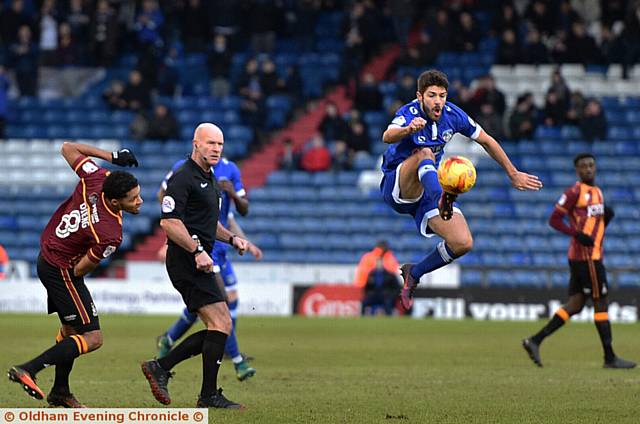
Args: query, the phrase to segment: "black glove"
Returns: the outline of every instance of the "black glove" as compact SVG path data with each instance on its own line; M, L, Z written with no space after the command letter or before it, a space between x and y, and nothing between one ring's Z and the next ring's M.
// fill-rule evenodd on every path
M615 217L615 213L613 209L612 208L605 205L604 208L604 218L605 226L607 226L611 220Z
M134 154L128 149L124 148L117 151L112 152L112 163L123 167L128 166L133 166L138 167L138 162Z
M577 240L581 245L590 247L594 246L594 242L592 238L586 234L582 232L578 232L575 236Z

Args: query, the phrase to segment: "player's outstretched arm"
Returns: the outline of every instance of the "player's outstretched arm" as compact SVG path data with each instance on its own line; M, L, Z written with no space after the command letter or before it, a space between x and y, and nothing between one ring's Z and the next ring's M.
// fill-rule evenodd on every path
M483 130L481 130L480 134L476 140L489 154L506 172L510 179L513 187L521 191L528 190L537 190L541 189L543 185L537 176L518 171L516 167L512 163L502 148L497 141Z
M80 143L69 142L67 141L62 144L61 149L61 153L70 166L73 166L81 156L86 156L99 158L120 166L138 166L138 162L134 154L128 149L121 149L118 151L110 152L93 146Z
M426 122L423 118L419 117L414 117L408 126L403 127L395 126L391 126L387 128L384 132L382 137L383 141L388 144L392 144L400 141L404 138L420 130L426 126Z

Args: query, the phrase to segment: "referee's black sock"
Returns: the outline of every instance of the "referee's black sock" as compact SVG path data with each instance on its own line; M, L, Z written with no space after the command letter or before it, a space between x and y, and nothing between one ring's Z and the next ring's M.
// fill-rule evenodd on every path
M612 336L611 327L607 312L596 312L594 315L595 325L599 334L603 348L605 361L608 362L612 361L616 357L612 348Z
M561 306L556 312L552 318L540 331L530 339L539 345L546 337L550 335L561 327L570 317L569 313L563 308Z
M223 357L227 334L214 330L208 330L203 344L202 351L203 377L202 386L200 396L203 398L212 395L217 390L217 376Z
M183 342L179 344L174 348L164 357L158 360L158 362L164 370L169 371L177 364L189 358L202 353L203 344L207 330L202 330L195 333L186 338Z
M73 335L66 338L59 343L50 348L37 357L26 363L19 365L19 367L27 371L33 376L44 368L48 366L68 363L69 361L74 359L84 353L88 351L87 343L81 335Z

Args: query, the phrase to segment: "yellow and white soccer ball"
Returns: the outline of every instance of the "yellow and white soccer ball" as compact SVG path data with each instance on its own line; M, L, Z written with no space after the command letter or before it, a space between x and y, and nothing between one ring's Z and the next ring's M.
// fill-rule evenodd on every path
M476 171L472 162L468 159L462 156L451 156L442 161L438 169L438 177L440 184L444 191L453 194L461 194L469 191L475 185L476 179Z

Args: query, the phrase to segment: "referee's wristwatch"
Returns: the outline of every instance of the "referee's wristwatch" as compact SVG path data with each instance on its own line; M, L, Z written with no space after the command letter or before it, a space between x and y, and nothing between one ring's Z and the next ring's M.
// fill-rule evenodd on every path
M202 245L200 244L198 244L195 249L192 253L194 257L198 256L200 253L204 252L204 249Z

